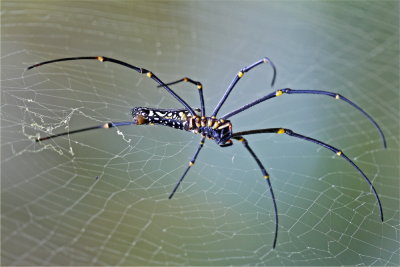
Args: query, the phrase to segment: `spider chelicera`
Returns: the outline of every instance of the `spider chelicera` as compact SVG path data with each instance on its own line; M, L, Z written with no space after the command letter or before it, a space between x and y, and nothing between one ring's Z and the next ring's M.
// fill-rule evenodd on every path
M269 174L258 157L250 146L249 142L242 136L265 133L286 134L293 137L302 139L316 144L325 147L344 159L354 167L369 185L375 196L378 203L381 219L383 222L383 212L381 202L376 190L370 180L358 166L340 150L328 144L313 138L299 134L289 129L283 128L273 128L257 129L238 132L234 132L232 128L232 124L228 119L250 108L267 100L286 94L313 94L329 96L337 100L341 100L349 104L361 112L377 129L382 139L384 147L386 148L386 140L381 129L375 120L367 113L357 105L343 96L337 93L327 91L315 90L300 90L287 88L276 90L217 119L217 114L233 89L245 73L264 63L268 63L272 67L273 75L271 83L271 87L273 88L276 76L276 68L272 61L267 57L261 59L239 71L234 78L210 116L206 116L203 94L203 87L201 83L186 77L169 83L165 83L158 78L154 73L146 69L137 67L130 64L113 58L98 56L90 56L86 57L77 57L63 58L42 62L28 67L27 70L47 64L64 61L85 60L97 60L103 62L107 61L121 65L134 70L145 75L158 83L158 87L162 87L176 99L185 108L177 109L163 109L143 107L136 107L132 109L133 121L117 122L110 122L100 125L61 133L35 139L39 142L62 136L97 129L107 129L115 127L131 125L162 125L190 132L201 135L201 141L187 167L170 194L168 199L171 199L186 175L195 162L204 144L206 138L213 140L221 147L231 146L234 140L239 141L249 153L260 169L269 189L272 199L275 217L275 233L273 243L273 248L275 248L278 234L278 213L276 201ZM199 93L201 110L200 108L200 115L168 86L182 82L187 82L196 86Z

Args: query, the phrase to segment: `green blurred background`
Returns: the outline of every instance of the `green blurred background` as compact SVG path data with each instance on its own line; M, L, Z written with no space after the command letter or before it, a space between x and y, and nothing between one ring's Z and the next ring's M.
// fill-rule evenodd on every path
M2 265L309 265L399 265L399 1L2 1L1 33L2 147L2 228ZM101 55L117 58L151 70L166 82L186 76L203 82L207 112L211 111L238 70L265 56L270 57L278 68L277 88L318 89L338 92L355 101L379 122L388 139L388 149L384 149L375 129L358 111L345 104L326 97L310 96L287 96L267 102L233 118L234 130L274 127L286 127L339 147L364 170L373 182L382 199L386 222L380 223L376 201L364 180L345 161L314 145L285 136L255 136L247 138L270 172L278 204L280 224L277 248L272 250L274 220L271 199L257 166L240 145L223 149L209 142L172 201L167 198L198 142L199 137L188 133L160 127L130 127L75 135L38 144L31 140L36 134L45 135L44 129L53 129L54 133L109 121L129 120L131 106L147 106L164 108L181 107L171 96L137 73L112 64L86 61L64 62L26 71L28 65L54 58ZM263 65L244 77L221 110L221 115L270 92L271 68ZM195 108L199 105L196 89L188 85L174 86L177 93Z

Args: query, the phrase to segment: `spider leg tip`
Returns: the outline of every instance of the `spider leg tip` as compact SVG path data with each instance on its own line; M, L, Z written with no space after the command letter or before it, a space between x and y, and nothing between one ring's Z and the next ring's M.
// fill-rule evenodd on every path
M277 240L275 238L272 248L275 249L276 247Z

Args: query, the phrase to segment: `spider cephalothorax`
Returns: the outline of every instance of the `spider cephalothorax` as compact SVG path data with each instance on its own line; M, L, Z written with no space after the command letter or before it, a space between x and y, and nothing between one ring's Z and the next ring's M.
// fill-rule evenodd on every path
M281 128L272 128L249 130L238 132L232 132L232 125L228 118L232 117L267 100L284 95L299 94L307 94L324 95L346 102L361 112L377 129L383 141L384 146L386 149L386 141L382 130L373 118L360 107L353 102L339 94L327 91L317 90L290 89L290 88L279 89L259 98L254 101L228 113L218 119L217 114L233 89L246 72L264 63L270 64L273 69L273 75L271 83L272 88L274 84L276 75L276 70L274 65L267 57L263 58L248 66L240 70L236 75L213 111L211 116L206 116L203 94L203 87L201 83L186 77L170 83L165 83L150 71L113 58L98 56L63 58L43 62L27 67L30 69L43 65L56 62L76 60L98 60L102 62L112 62L134 70L145 75L158 83L158 87L162 87L176 99L185 108L179 109L161 109L141 107L132 108L133 121L117 122L110 122L96 126L56 134L36 139L37 142L51 139L57 137L97 129L103 129L129 125L162 125L202 135L200 143L184 172L176 184L168 198L172 198L181 183L188 172L195 162L204 144L206 138L212 139L221 147L232 145L232 139L239 141L250 154L255 161L267 183L272 199L275 216L275 233L273 243L273 249L277 243L278 229L278 213L276 201L269 174L258 157L249 145L249 143L243 136L247 135L271 133L278 134L284 134L317 144L326 148L344 159L355 168L369 185L376 198L379 208L381 221L383 221L383 211L380 199L374 187L369 179L357 165L340 150L328 144L313 138L299 134L289 129ZM189 82L197 87L199 94L201 107L200 110L194 109L190 106L168 86L181 82Z

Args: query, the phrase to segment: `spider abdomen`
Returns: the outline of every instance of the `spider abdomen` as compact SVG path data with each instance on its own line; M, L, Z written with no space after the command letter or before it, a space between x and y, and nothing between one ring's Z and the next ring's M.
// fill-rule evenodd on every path
M136 107L132 109L132 114L135 124L140 125L160 125L167 126L172 128L184 130L184 126L187 120L187 117L191 114L185 109L161 109L142 107Z

